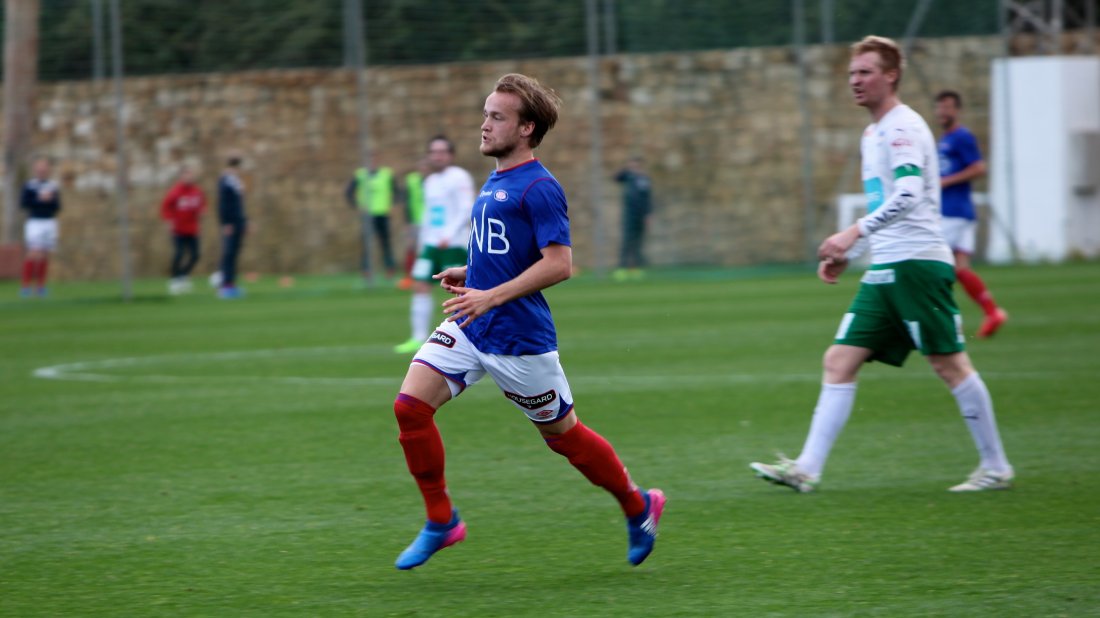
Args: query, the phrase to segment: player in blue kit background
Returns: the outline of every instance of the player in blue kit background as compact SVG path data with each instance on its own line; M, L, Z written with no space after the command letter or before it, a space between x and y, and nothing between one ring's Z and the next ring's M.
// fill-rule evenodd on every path
M956 91L944 90L935 96L935 115L943 131L937 147L939 153L942 195L941 222L943 234L954 254L957 279L966 292L982 309L985 316L977 334L979 338L992 337L1007 320L1008 314L996 302L980 277L971 267L970 256L975 252L977 218L971 194L971 181L984 175L987 171L975 137L960 121L962 98Z
M439 407L488 374L512 402L534 423L550 448L568 459L587 479L616 497L627 519L629 563L636 565L645 560L652 550L666 498L658 488L645 491L635 485L609 442L577 419L570 389L559 361L554 323L542 290L569 278L573 270L566 197L557 181L532 153L556 122L561 101L554 92L528 76L509 74L500 78L485 103L480 152L496 159L497 166L475 200L467 266L447 269L435 276L445 290L455 295L442 304L449 315L421 347L408 370L394 405L406 462L424 498L428 522L395 563L398 569L410 569L425 563L435 552L466 539L466 528L449 496L444 475L444 448L433 416Z

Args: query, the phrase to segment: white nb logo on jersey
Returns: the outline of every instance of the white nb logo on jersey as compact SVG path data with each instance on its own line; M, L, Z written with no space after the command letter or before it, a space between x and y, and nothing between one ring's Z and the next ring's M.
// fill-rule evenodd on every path
M477 246L478 252L485 252L491 254L507 254L510 248L510 243L506 236L506 227L503 221L495 218L487 218L485 214L487 203L482 203L480 226L477 217L472 222L472 230L471 243Z

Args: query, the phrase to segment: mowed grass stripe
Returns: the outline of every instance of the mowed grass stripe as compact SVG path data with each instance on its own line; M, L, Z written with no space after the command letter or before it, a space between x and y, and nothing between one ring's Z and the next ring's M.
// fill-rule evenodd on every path
M747 462L800 449L816 398L820 359L857 284L851 274L838 286L821 286L807 270L655 272L644 283L617 285L582 277L549 291L580 416L613 442L638 482L664 488L671 498L655 555L638 570L626 565L624 528L615 503L544 446L533 429L490 383L480 384L439 412L452 492L470 526L470 538L413 573L397 573L391 562L423 522L423 509L398 447L390 403L409 360L387 351L406 336L408 296L389 289L356 290L353 277L304 277L289 291L262 279L240 303L219 303L206 294L167 299L161 281L138 281L139 302L121 304L115 283L55 285L51 300L19 302L10 283L0 289L0 382L0 613L9 616L697 616L1091 616L1100 608L1100 498L1092 488L1100 467L1099 403L1100 264L982 269L982 273L1013 319L993 341L971 341L970 351L993 393L1007 447L1020 476L1016 490L972 497L947 494L977 460L952 398L916 355L904 369L867 366L851 422L839 441L820 494L803 496L752 479ZM34 378L37 367L136 358L133 365L101 369L123 381L99 383ZM960 297L968 332L981 322L976 307ZM160 384L141 381L155 375L178 377Z

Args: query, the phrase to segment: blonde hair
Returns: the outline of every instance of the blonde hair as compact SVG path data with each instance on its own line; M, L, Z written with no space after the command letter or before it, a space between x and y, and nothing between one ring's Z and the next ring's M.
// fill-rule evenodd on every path
M884 72L897 71L897 76L892 89L897 90L900 84L905 64L904 56L899 45L893 39L873 35L869 35L851 46L851 53L852 57L867 53L876 52L880 57L880 67Z
M494 92L509 93L519 98L521 103L519 113L521 121L534 123L534 129L529 139L529 145L533 148L538 147L544 136L556 124L562 101L553 90L542 85L535 79L521 74L513 73L502 76L497 82L494 88Z

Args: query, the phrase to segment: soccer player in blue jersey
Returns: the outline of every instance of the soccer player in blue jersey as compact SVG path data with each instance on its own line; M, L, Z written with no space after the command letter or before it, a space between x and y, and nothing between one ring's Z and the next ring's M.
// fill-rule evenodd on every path
M488 374L502 391L536 426L550 449L566 457L588 480L610 492L619 502L627 519L629 563L636 565L645 560L652 550L666 498L659 489L643 490L635 485L609 442L578 420L570 388L559 361L554 323L542 290L571 277L572 263L567 203L562 188L532 152L557 121L560 98L531 77L511 73L500 78L484 103L480 153L496 159L496 168L482 188L474 204L467 266L449 268L434 276L453 297L443 303L447 317L416 353L394 404L405 459L425 501L428 522L395 563L398 569L411 569L425 563L435 552L465 539L466 528L450 498L444 476L444 447L433 417L439 407Z
M935 116L943 131L937 145L939 154L942 196L942 228L944 235L954 254L957 279L967 293L982 309L985 316L977 334L979 338L992 337L1007 319L1007 313L999 307L981 279L971 268L970 257L975 250L976 214L971 197L971 181L984 175L986 167L974 135L959 121L962 105L962 98L956 91L944 90L935 97Z

